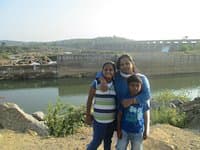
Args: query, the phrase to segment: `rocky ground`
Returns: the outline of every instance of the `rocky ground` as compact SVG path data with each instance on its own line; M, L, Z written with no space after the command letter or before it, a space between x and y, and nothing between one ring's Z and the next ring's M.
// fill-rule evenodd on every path
M38 136L35 132L31 131L27 133L18 133L10 130L2 129L0 131L0 149L3 150L67 150L84 150L87 144L91 140L92 134L92 129L87 127L82 127L77 134L62 138L48 137L42 137ZM155 125L151 127L151 132L149 137L144 143L144 150L196 150L200 149L200 131L186 129L182 129L168 125ZM102 150L102 147L98 149ZM114 147L111 148L114 149Z

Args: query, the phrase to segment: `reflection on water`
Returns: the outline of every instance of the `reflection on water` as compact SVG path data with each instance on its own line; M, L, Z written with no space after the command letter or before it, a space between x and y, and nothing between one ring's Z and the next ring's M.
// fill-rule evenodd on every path
M16 81L0 81L0 101L9 101L17 103L21 107L27 112L31 113L32 112L41 110L45 112L49 103L55 103L56 99L60 98L60 99L66 103L69 103L75 105L86 104L87 95L89 88L92 79L76 79L70 78L72 79L61 79L57 80L53 79L49 80L38 80ZM200 75L182 75L180 76L174 76L156 77L150 78L151 88L153 95L158 93L165 89L169 89L178 92L184 90L188 91L191 98L195 97L200 96Z

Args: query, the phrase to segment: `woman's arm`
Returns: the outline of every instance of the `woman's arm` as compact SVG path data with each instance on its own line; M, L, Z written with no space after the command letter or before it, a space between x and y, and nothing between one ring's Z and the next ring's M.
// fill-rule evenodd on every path
M103 92L107 91L108 89L107 83L105 79L102 74L102 72L97 72L96 77L96 81L97 79L100 83L100 90Z
M91 109L92 103L96 90L96 88L95 90L92 86L89 91L87 102L86 111L86 121L85 119L86 124L91 125L92 121Z
M139 94L135 97L136 101L136 103L144 104L145 103L149 100L150 100L151 96L150 88L150 84L148 78L144 75L139 75L141 78L143 83L142 84L142 88L140 94Z
M151 94L150 89L150 85L148 80L146 76L144 75L140 75L140 76L142 80L142 87L141 91L138 95L133 98L124 100L123 99L122 104L125 108L133 104L138 104L138 103L142 104L146 103L149 99L150 101Z

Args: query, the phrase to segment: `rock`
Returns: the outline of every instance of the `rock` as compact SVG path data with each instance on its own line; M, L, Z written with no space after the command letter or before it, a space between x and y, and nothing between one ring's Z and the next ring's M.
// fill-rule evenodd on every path
M38 135L37 132L36 132L32 130L28 129L26 132L31 135L33 136L37 136Z
M170 103L173 103L176 107L180 107L180 105L184 104L184 102L180 100L176 99L175 100L171 100Z
M144 141L144 149L151 150L175 150L174 146L175 148L175 146L169 144L163 141L157 140L154 139L149 137L148 139Z
M176 109L176 105L173 103L169 103L169 107L172 108Z
M26 113L15 104L13 103L0 103L0 125L4 128L11 129L11 130L24 132L28 130L32 130L36 132L37 132L38 135L45 136L49 135L48 132L48 128L45 124L40 122L30 115Z
M31 115L39 121L44 121L44 117L45 117L44 113L40 111L36 112L35 112Z
M162 106L161 105L160 103L153 99L151 99L150 102L150 107L153 109L158 109Z
M195 98L193 101L191 101L187 102L182 105L181 107L181 111L185 112L186 113L187 121L187 125L189 128L198 129L200 130L200 97Z

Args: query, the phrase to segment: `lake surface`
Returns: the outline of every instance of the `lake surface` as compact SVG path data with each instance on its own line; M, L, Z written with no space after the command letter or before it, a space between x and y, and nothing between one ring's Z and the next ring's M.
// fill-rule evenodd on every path
M15 81L0 81L0 101L6 101L13 102L17 104L26 112L30 113L41 110L46 112L49 103L55 103L57 98L64 102L75 105L85 104L87 99L87 95L89 88L92 79L79 79L69 78L67 79L59 79L37 80ZM172 76L167 76L155 77L149 78L151 86L152 95L154 96L162 91L167 89L176 92L186 91L192 99L200 95L200 75L176 75Z

